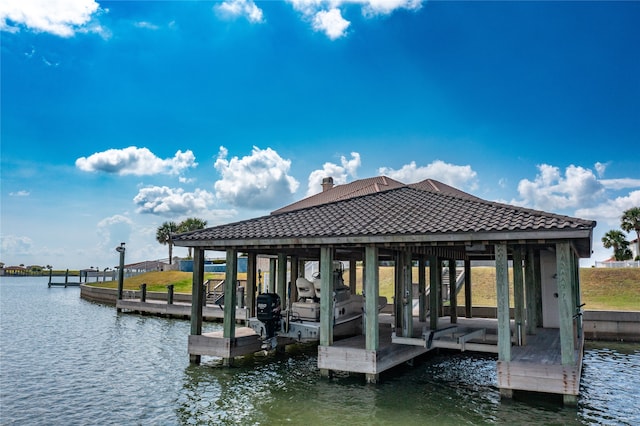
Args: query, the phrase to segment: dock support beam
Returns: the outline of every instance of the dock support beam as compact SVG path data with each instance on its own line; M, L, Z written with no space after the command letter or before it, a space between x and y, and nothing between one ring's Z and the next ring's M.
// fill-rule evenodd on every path
M499 243L495 245L495 255L497 302L498 336L498 361L506 363L510 362L511 358L511 345L510 322L509 299L508 262L507 243ZM514 395L511 389L500 388L501 397L510 398Z
M290 303L296 302L298 299L298 292L296 284L295 285L296 281L299 276L300 264L298 256L291 256L290 261L290 271L291 269L290 280L291 285L290 294ZM304 267L301 268L304 270Z
M426 262L424 256L420 256L418 263L418 281L419 303L419 322L426 322L427 305L426 296Z
M287 301L287 280L286 282L287 274L287 258L286 254L278 254L277 265L277 293L280 298L283 307L288 306Z
M526 309L526 332L530 335L535 335L537 327L537 313L535 293L535 278L534 255L534 249L528 247L525 262L525 287Z
M469 259L465 259L464 264L464 269L465 273L464 277L465 283L464 282L465 300L465 314L466 318L472 318L472 301L471 278L471 263Z
M512 253L513 261L514 298L514 311L515 323L516 345L526 345L526 326L524 292L524 281L522 265L522 255L520 246L515 246Z
M400 256L402 259L401 277L402 299L402 328L404 337L412 337L413 333L413 299L412 276L412 256L411 252L407 251L401 253Z
M364 271L365 280L363 284L365 297L365 340L366 350L378 352L379 346L379 329L378 308L379 286L378 251L377 247L368 245L365 249L365 273ZM378 374L366 374L366 379L367 383L376 383L378 380Z
M453 259L449 259L449 291L450 313L450 320L451 324L457 323L457 286L456 261Z
M357 273L356 267L357 269L356 261L352 259L349 262L349 284L351 295L355 295L357 291L356 287Z
M270 258L269 261L269 271L268 290L265 292L277 292L276 289L276 259L274 258Z
M430 281L430 292L429 296L430 302L429 312L430 322L430 330L436 330L438 325L439 309L439 299L441 275L440 270L440 259L436 256L430 256L429 259Z
M246 302L249 309L249 316L252 317L256 315L256 298L257 276L257 257L256 253L248 253L247 258L247 285Z
M231 339L235 338L235 328L237 297L236 298L237 272L237 249L228 249L226 253L226 270L224 288L225 295L224 306L223 333L223 337ZM232 358L223 358L223 365L228 366L232 365Z
M575 351L574 316L576 298L573 293L575 287L574 280L574 262L570 244L566 242L556 244L557 277L558 293L558 305L560 321L560 337L561 357L563 366L574 366L576 362ZM563 394L563 401L565 405L577 405L577 395L567 394Z
M202 335L202 326L203 320L202 316L204 295L203 287L204 277L204 249L194 248L193 257L192 297L191 308L191 326L190 335ZM201 355L190 354L190 363L200 364L201 360Z
M320 250L320 273L321 283L320 306L320 337L319 342L320 346L331 346L333 343L333 324L334 320L333 297L333 259L334 251L333 247L322 246ZM329 377L330 373L329 369L320 369L320 376Z

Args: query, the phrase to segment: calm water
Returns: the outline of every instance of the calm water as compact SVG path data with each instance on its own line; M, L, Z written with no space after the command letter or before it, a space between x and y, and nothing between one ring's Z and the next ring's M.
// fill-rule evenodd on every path
M566 408L539 397L501 403L495 377L495 358L467 353L431 356L383 375L378 385L365 385L363 377L343 375L329 380L318 377L314 347L297 349L286 354L248 357L232 368L222 368L216 358L205 358L201 366L189 366L186 350L190 322L117 313L115 308L80 300L78 288L47 288L47 278L4 278L0 279L0 425L75 424L159 424L324 425L527 424L640 424L640 345L590 344L585 353L581 395L578 408ZM205 324L205 332L217 328L218 324Z

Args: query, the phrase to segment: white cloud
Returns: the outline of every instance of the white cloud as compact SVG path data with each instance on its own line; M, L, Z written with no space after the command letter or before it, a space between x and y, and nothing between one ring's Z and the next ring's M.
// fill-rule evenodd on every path
M102 219L97 225L97 231L99 238L99 246L106 250L113 249L121 244L121 242L126 242L130 241L133 228L133 224L132 220L125 216L121 215L115 215Z
M218 15L226 19L235 19L239 17L245 17L250 23L260 23L264 22L263 11L251 0L228 0L214 6L214 10L218 13Z
M314 30L324 32L332 41L345 35L345 31L350 26L350 22L344 19L339 9L335 8L326 11L318 11L314 16L312 24Z
M138 207L136 211L143 214L154 214L169 217L174 217L182 215L191 215L205 210L214 202L214 198L213 194L205 190L197 189L193 192L186 192L180 188L171 188L164 186L153 186L140 189L140 190L133 200Z
M97 27L89 25L94 17L102 11L95 0L3 0L0 4L0 30L4 31L15 32L19 31L22 26L37 32L47 32L62 37L71 37L78 31L96 30Z
M421 8L423 0L288 0L292 5L296 11L300 13L304 19L310 22L314 30L323 32L332 40L343 37L351 23L343 17L343 13L346 6L353 5L361 7L362 15L366 18L371 18L382 15L388 15L399 9L413 10L417 10Z
M417 10L422 7L423 0L356 0L353 2L362 4L363 14L368 17L379 15L388 15L398 9Z
M324 164L322 169L312 171L309 176L308 181L307 197L315 194L321 192L322 188L322 180L327 177L332 177L335 185L346 184L349 177L353 178L357 178L357 170L361 164L360 154L352 151L350 160L343 156L341 158L341 165L328 162Z
M640 206L640 190L630 192L627 196L621 196L611 200L607 200L593 207L587 208L581 208L575 211L577 217L594 218L599 222L599 225L606 224L612 227L620 228L621 217L623 212L631 208Z
M607 166L608 168L608 163L604 163L596 162L594 166L594 167L595 168L599 178L605 177L604 176Z
M599 182L607 189L617 190L629 188L640 188L640 179L628 178L622 178L618 179L603 179Z
M21 191L14 192L10 192L9 194L10 196L23 197L28 197L30 194L30 192L25 190L19 190Z
M134 23L134 26L138 28L145 29L154 30L158 30L159 28L159 26L147 21L141 21Z
M525 178L518 183L518 191L523 200L515 203L547 211L553 211L584 206L593 206L605 197L605 187L597 178L591 170L578 166L571 165L567 167L563 176L558 167L544 164L538 165L539 173L533 182Z
M77 159L75 165L81 170L89 172L99 171L109 173L116 173L120 175L147 175L164 174L177 175L189 168L196 167L195 157L191 150L183 152L178 150L173 158L163 160L154 155L151 151L146 148L139 148L132 146L124 149L111 149L99 153L95 153L88 157L82 157Z
M414 161L397 170L386 167L379 168L378 173L407 184L418 182L428 178L440 181L444 183L460 189L472 190L477 187L477 173L468 165L461 166L452 164L440 160L436 160L425 166L418 167Z
M1 245L3 257L30 255L33 248L33 242L30 237L22 236L9 235L1 237Z
M277 152L269 148L262 150L254 146L251 155L240 158L236 157L227 160L228 150L224 147L220 147L219 155L214 165L223 178L215 183L216 196L235 206L259 209L267 209L283 205L297 189L299 184L297 180L288 175L291 162L280 157Z

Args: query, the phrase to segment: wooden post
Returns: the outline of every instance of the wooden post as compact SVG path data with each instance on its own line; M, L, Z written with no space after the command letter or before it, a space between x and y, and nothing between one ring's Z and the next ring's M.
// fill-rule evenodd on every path
M563 365L573 365L575 361L574 352L574 331L573 327L574 299L572 293L571 249L568 242L556 244L557 279L558 289L558 307L560 319L560 331L561 357Z
M237 270L237 249L228 249L226 252L226 269L224 287L224 301L223 338L235 338L235 324L236 316L235 316L237 301L236 302Z
M334 319L333 296L333 247L324 246L320 248L320 277L321 281L320 308L320 327L319 346L331 346L333 343L333 325ZM321 376L326 377L330 377L330 371L327 369L320 369Z
M397 334L402 335L403 323L403 318L402 301L403 297L402 286L402 266L403 258L400 252L394 252L394 310L395 328L394 330Z
M283 309L288 306L287 301L287 258L286 254L280 253L277 260L277 294L279 295L282 305Z
M331 346L333 343L333 322L334 318L333 301L333 247L321 247L320 260L321 293L320 298L320 346Z
M424 256L420 256L418 263L418 281L419 303L419 322L426 322L426 313L427 309L426 296L426 262Z
M440 268L440 262L437 256L429 256L430 282L429 306L430 328L432 330L436 330L438 326L438 308L439 304L438 304L440 288L440 281L441 277Z
M537 331L537 319L536 317L537 313L535 293L535 277L534 254L534 248L528 247L525 262L525 288L526 310L526 334L535 335Z
M468 318L472 318L472 300L471 277L471 261L468 259L464 259L464 277L465 283L464 282L465 293L465 316Z
M575 351L575 346L574 321L573 317L575 310L575 298L573 294L573 266L571 246L568 242L556 243L557 278L558 292L558 306L560 321L559 323L561 355L562 364L565 366L573 366L576 364ZM577 405L577 396L570 394L563 394L563 400L565 405Z
M246 296L247 306L249 310L249 316L252 317L256 315L256 302L257 280L257 253L248 253L247 262L247 292Z
M270 258L269 261L269 270L268 291L266 292L277 292L276 289L276 259L274 258ZM281 302L284 303L284 301Z
M457 323L457 290L456 286L457 282L456 265L456 261L453 259L449 259L449 290L450 312L450 320L451 324Z
M496 278L497 296L498 338L498 360L504 362L510 362L511 358L511 343L510 322L509 299L508 262L507 246L506 243L497 243L495 247Z
M437 303L437 307L438 317L444 317L444 292L443 267L444 263L443 259L438 259L437 270L439 277L438 299Z
M536 322L535 327L543 327L542 292L541 263L540 250L534 250L534 276L535 280L534 282L535 286L534 288L535 300L536 312L535 316L536 318Z
M290 279L291 287L290 302L292 303L298 301L298 292L296 284L296 281L299 276L299 270L300 272L299 265L299 261L298 256L291 256L290 261L290 266L291 270Z
M202 315L203 309L203 305L202 301L203 297L204 267L204 249L194 248L193 257L192 297L191 306L191 317L190 321L191 325L190 335L202 335L202 324L203 320ZM201 355L190 354L190 362L193 363L199 364L201 360Z
M522 254L520 246L514 246L512 255L513 261L514 296L514 309L515 325L516 345L526 345L526 325L524 293L524 279L522 265Z
M350 291L352 295L355 295L357 291L356 286L357 274L356 276L357 270L357 265L355 260L351 259L350 261L349 259L349 283Z
M374 246L367 246L365 249L365 270L364 274L365 279L363 283L365 298L365 332L366 350L371 351L378 351L379 347L379 329L378 308L379 286L378 249ZM367 374L366 379L367 383L376 383L378 378L376 374Z
M412 337L413 333L413 303L412 268L412 254L410 251L406 251L400 255L403 258L402 263L402 283L403 317L403 337Z

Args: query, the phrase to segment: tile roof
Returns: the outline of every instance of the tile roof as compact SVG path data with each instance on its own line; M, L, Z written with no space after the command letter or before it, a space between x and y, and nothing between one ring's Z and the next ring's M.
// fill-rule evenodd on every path
M511 240L516 236L523 239L526 233L532 233L532 238L543 238L540 233L563 231L581 231L582 238L591 238L591 231L597 222L482 200L468 194L458 195L456 191L426 190L404 185L397 188L295 210L178 235L174 237L174 244L181 246L199 245L207 241L219 247L224 246L223 240L269 240L272 244L279 240L295 241L332 238L366 238L390 236L429 236L430 241L453 241L452 236L461 235L468 239L470 234L492 234L497 239ZM257 241L251 246L260 246L261 242Z
M272 214L277 214L301 209L346 199L384 191L404 186L404 184L385 176L368 178L355 181L347 184L337 185L330 189L319 193L288 205L272 212Z

